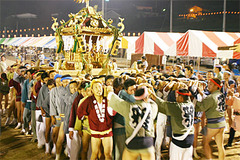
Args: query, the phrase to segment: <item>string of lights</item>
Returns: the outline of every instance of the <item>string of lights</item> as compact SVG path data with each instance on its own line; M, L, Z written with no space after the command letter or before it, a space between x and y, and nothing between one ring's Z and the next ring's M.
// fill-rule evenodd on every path
M49 30L49 27L42 27L40 28L35 28L37 29L34 28L30 29L32 28L26 29L12 30L8 30L4 31L6 30L0 31L0 33L11 33L16 32L14 33L23 32L31 31L35 31L38 30L36 31L45 30Z
M198 12L200 13L194 13L184 14L180 14L177 16L181 17L194 16L192 15L197 16L204 16L215 15L219 15L224 14L224 12L212 12L204 13ZM226 11L225 13L228 14L234 14L235 15L240 14L240 12Z
M18 38L19 37L39 37L43 36L44 37L49 36L53 36L53 34L45 35L47 34L40 35L42 34L19 34ZM142 34L140 32L136 33L132 33L128 32L129 33L123 33L123 36L139 36ZM2 34L2 36L0 37L5 38L10 38L14 37L14 38L18 36L16 34L12 35L9 34L5 36L5 34ZM9 33L8 31L7 33ZM1 33L1 30L0 32Z
M21 33L18 37L41 37L41 35L42 34L26 34L25 36L22 34ZM8 35L5 37L5 35L2 35L2 38L13 38L12 37L16 38L18 36L16 34L14 35L9 35L11 34ZM45 34L43 35L42 36L44 37L48 36ZM51 34L49 34L49 36L54 36Z

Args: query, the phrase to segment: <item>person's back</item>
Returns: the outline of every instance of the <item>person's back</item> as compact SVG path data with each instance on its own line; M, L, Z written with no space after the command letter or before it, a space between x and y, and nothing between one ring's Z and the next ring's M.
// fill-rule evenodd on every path
M146 110L146 106L150 104L151 106L155 106L154 107L155 113L151 112L153 115L154 113L153 117L156 117L156 104L151 100L148 101L150 102L137 101L133 103L125 101L127 105L121 108L124 108L122 109L116 109L117 112L121 114L125 118L126 124L125 129L126 127L126 133L127 137L130 137L132 133L136 127L139 122L139 118L144 116L144 111ZM148 136L152 136L154 133L152 127L151 130L147 124L152 122L149 122L145 124L147 129L150 129L148 130L146 131ZM113 104L109 106L115 110L115 108L119 107L121 107L112 101L111 99L110 104ZM152 120L154 119L149 117L146 119L152 119ZM141 133L139 133L140 135L141 138ZM115 106L117 107L113 107L111 106ZM153 125L152 123L151 125Z
M5 110L7 109L8 105L8 96L10 88L8 85L8 81L6 73L2 73L1 75L0 82L0 114L4 113L3 112L2 109L2 105L3 95L5 98Z
M205 142L204 143L204 147L205 155L207 159L211 159L212 158L212 154L210 145L209 144L211 140L212 142L212 137L214 137L217 145L218 147L219 159L223 160L225 157L225 151L223 146L224 134L224 129L226 125L225 116L225 96L219 91L221 87L221 81L217 78L212 78L214 79L210 79L208 87L209 91L211 94L201 101L196 103L196 111L205 111L205 114L207 119L207 123L206 128L207 126L207 131L206 135L204 135Z
M109 106L117 112L124 117L125 121L126 138L126 147L123 153L123 159L131 158L141 156L142 159L155 159L154 152L153 142L154 132L154 120L157 114L157 107L156 103L149 99L148 98L148 93L147 88L140 88L135 92L135 96L136 102L129 102L125 101L112 92L108 96L109 102ZM134 154L129 153L135 153Z
M126 139L125 122L125 118L121 115L118 113L114 116L113 123L113 130L115 146L115 159L122 159L122 155L125 147L125 143L124 143ZM131 95L131 90L132 88L135 92L135 86L136 82L135 81L131 79L127 79L124 83L123 85L124 89L120 90L118 94L119 97L124 100L128 102L132 102L132 103L136 101L133 95L134 91Z
M3 73L1 74L0 83L0 93L4 95L8 94L10 89L8 85L8 81L9 82L7 78L5 73ZM5 75L5 78L3 78L3 75Z
M152 98L154 99L158 106L158 111L171 117L172 135L172 141L170 145L170 159L173 160L192 159L192 154L193 150L192 146L194 138L193 126L194 120L194 106L192 102L190 101L189 96L191 95L189 91L185 89L181 89L176 91L176 102L171 102L165 101L160 98L156 97L154 93Z
M212 128L224 128L225 126L225 117L224 119L225 113L225 97L220 91L216 91L214 92L213 92L205 99L201 102L198 102L196 106L196 111L205 111L206 118L208 119L207 127ZM213 120L214 119L216 120ZM220 120L217 120L218 119Z

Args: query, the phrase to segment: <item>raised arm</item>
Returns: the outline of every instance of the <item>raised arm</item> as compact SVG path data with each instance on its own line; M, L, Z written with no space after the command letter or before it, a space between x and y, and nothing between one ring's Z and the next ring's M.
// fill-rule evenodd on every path
M123 115L124 109L127 109L123 107L129 104L129 102L127 102L120 98L113 92L113 88L110 86L108 86L107 89L108 97L107 95L108 102L108 106L110 107L115 111L122 115Z
M209 108L213 106L213 103L214 101L211 96L208 96L208 97L204 99L200 102L198 101L196 104L195 112L196 111L197 112L201 111L205 111L209 109Z

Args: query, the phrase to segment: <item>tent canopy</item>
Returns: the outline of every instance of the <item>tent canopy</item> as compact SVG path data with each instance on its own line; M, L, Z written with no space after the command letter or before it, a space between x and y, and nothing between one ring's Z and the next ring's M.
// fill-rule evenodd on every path
M55 36L53 39L46 43L43 47L44 48L52 48L56 49L57 48Z
M52 36L47 36L45 37L41 37L37 40L39 41L35 41L37 42L33 44L33 46L38 47L42 47L50 41L56 37Z
M13 38L10 40L9 38L9 41L4 44L6 45L11 45L17 42L22 38L18 37L15 37L17 38Z
M223 46L228 46L233 45L234 41L239 38L240 38L240 33L219 32L205 31L188 30L176 43L175 43L170 47L166 53L167 55L174 56L181 56L202 57L211 57L228 58L233 57L233 52L231 51L220 51L219 52L218 47Z
M2 42L7 38L0 38L0 44L2 44Z
M29 39L19 45L22 46L26 47L30 46L30 45L33 41L37 40L37 37L30 37Z
M165 50L166 52L173 43L180 39L183 34L181 33L176 33L158 32L145 32L136 40L135 49L135 53L144 54L144 55L147 54L164 55L165 54Z
M6 44L14 39L15 38L6 38L1 44L8 45Z
M240 53L235 52L232 50L218 50L218 47L227 46L232 46L236 44L240 43L240 33L221 32L205 31L190 30L183 34L181 33L150 32L145 32L139 37L124 36L119 38L121 41L119 48L126 49L127 55L127 59L131 59L131 55L132 53L160 55L179 56L204 57L214 57L223 58L240 59ZM4 38L0 38L0 44L17 46L34 47L52 48L56 48L56 41L54 36L47 36L45 37L26 37ZM103 49L107 49L111 48L112 42L113 37L105 37L96 43L103 46ZM64 50L69 50L73 47L74 41L72 36L63 36L64 46Z
M20 46L20 44L21 44L28 40L30 38L28 37L21 37L17 39L16 37L17 40L16 40L12 43L8 45L16 46Z
M25 37L5 38L1 38L0 40L0 44L3 44L11 46L15 46L32 47L52 48L57 48L56 40L54 36L47 36L43 37ZM130 59L131 59L131 54L135 52L135 41L139 38L137 37L125 36L120 38L121 41L120 46L119 48L123 48L127 50L127 58ZM74 43L74 40L72 36L63 36L64 46L64 50L69 50L73 47ZM111 44L113 39L113 37L104 37L104 39L100 40L98 45L103 45L103 48L109 50L107 49L111 48Z

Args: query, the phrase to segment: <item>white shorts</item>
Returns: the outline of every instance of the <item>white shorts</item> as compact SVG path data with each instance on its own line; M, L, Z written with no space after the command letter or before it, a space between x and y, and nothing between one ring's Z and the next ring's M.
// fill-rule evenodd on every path
M182 148L178 146L171 142L170 145L170 160L192 160L193 148L192 146L188 148Z

